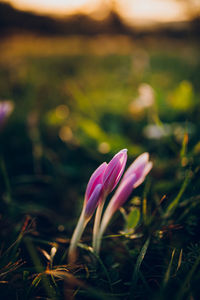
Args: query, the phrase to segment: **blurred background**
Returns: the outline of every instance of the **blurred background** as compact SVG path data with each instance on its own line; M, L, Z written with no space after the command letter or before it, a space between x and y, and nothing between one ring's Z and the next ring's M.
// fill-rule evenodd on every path
M97 265L86 246L91 243L93 218L83 235L85 249L80 250L81 264L86 263L85 272L81 267L76 276L93 289L93 295L84 298L83 289L77 288L77 299L199 299L200 207L200 47L200 0L20 0L0 1L0 245L0 286L2 299L64 299L65 285L61 280L60 270L69 273L66 256L70 239L81 211L87 182L95 169L104 161L108 162L122 148L128 148L128 166L140 153L149 152L154 167L143 184L133 191L132 197L114 217L106 232L112 237L103 239L101 254L102 264ZM185 291L189 291L188 296L181 298ZM8 106L5 116L5 100ZM43 274L49 282L43 282ZM101 296L100 291L108 293ZM151 241L148 249L150 235Z
M103 161L108 161L119 149L128 148L129 163L138 155L145 151L149 151L154 163L154 168L152 173L151 194L160 199L165 193L169 196L178 191L183 178L184 170L193 164L200 152L200 143L198 127L200 122L200 88L199 84L200 72L199 40L200 32L200 4L198 0L109 0L28 0L0 1L0 101L10 100L14 103L14 110L1 132L0 141L1 152L6 168L13 208L12 221L18 222L25 213L37 217L37 230L44 233L65 232L69 237L79 215L87 182L94 169ZM0 192L4 200L2 207L8 202L8 188L2 174Z

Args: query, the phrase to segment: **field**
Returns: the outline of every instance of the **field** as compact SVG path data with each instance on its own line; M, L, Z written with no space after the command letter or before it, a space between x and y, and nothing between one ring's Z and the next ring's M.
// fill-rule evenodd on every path
M94 38L73 37L69 38L45 38L27 35L10 37L0 42L0 101L8 100L14 102L14 110L0 131L0 276L0 292L2 299L77 299L199 299L200 264L200 136L199 132L200 120L200 45L195 41L166 40L156 41L146 39L136 41L124 36L101 36ZM128 148L128 167L140 153L149 152L153 167L143 184L133 191L128 201L114 215L104 235L99 257L93 253L91 246L93 217L89 223L79 244L79 257L76 265L69 265L67 258L69 243L81 211L87 182L95 169L104 161L108 162L119 150Z

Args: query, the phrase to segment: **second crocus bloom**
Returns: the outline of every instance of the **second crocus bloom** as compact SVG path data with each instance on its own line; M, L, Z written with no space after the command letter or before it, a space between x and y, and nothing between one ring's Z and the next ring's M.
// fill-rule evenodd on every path
M94 249L97 254L99 253L101 241L103 234L104 233L109 222L113 215L127 200L131 193L133 189L139 186L144 180L147 174L148 174L151 169L153 164L149 160L149 155L148 153L144 153L138 157L131 165L125 173L117 190L112 198L109 203L104 213L101 224L97 239L97 241L95 249Z

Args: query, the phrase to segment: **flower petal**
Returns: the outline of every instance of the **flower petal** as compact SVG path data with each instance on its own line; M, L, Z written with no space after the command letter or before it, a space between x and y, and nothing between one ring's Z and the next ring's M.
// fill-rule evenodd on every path
M107 207L105 211L103 216L99 233L99 241L101 240L101 236L102 236L112 216L115 212L118 209L123 205L130 195L133 189L133 186L136 179L136 177L133 173L133 175L131 175L122 182L120 184L118 188ZM97 246L100 247L100 244ZM97 251L99 250L98 248Z
M141 184L142 184L145 179L146 175L149 173L153 166L153 163L152 162L148 162L144 169L142 174L141 174L140 178L138 178L133 187L135 188L139 186Z
M124 204L130 195L133 189L134 183L135 183L137 179L135 174L133 174L121 182L116 192L111 200L109 204L110 207L112 207L112 214L119 208Z
M151 169L153 165L152 162L149 162L149 153L143 153L134 161L125 173L123 177L122 181L129 177L131 174L135 174L137 179L134 185L134 188L138 187L144 180L146 176L149 172Z
M146 152L142 154L138 157L134 161L130 166L125 173L123 177L123 180L129 176L130 174L135 173L141 173L141 172L145 167L149 160L149 153Z
M116 186L120 179L122 175L126 164L127 158L127 149L123 149L115 155L109 163L107 167L103 176L103 189L108 193L110 193Z
M108 163L104 162L97 168L91 176L88 183L86 190L85 196L85 200L86 202L88 201L96 186L98 184L102 183L103 177L104 172L107 167L107 164Z
M91 217L93 214L98 204L102 188L102 184L97 184L95 188L87 202L85 209L85 214L86 218Z

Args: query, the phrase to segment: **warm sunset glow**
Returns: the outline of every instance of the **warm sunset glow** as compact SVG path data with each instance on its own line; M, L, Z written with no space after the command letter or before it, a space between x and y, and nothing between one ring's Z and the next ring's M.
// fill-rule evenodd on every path
M153 21L166 22L176 20L182 20L186 18L185 9L185 8L182 3L174 1L174 0L143 0L138 1L136 0L119 0L117 1L119 9L122 13L122 15L128 19L131 22L144 21L142 20L149 21Z
M35 11L43 13L50 13L63 14L75 12L78 10L79 11L89 12L95 9L101 1L99 0L41 0L10 0L10 2L20 9L26 9Z
M10 0L10 2L20 9L26 9L42 13L61 14L67 14L77 12L94 13L101 9L102 11L102 6L105 5L105 7L111 6L113 4L120 14L125 17L128 22L134 23L158 21L159 22L164 22L187 19L185 8L182 2L180 2L173 0L117 0L113 1L109 0L41 0Z

